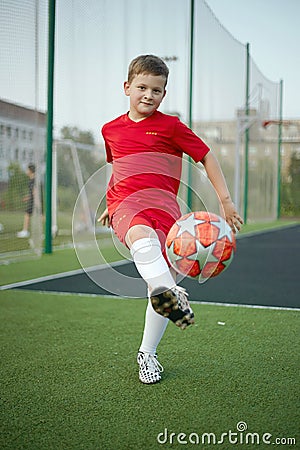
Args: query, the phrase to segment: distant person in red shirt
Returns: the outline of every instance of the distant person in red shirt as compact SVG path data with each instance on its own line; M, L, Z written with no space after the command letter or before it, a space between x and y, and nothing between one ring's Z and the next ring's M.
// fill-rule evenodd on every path
M146 312L144 332L137 358L139 366L139 380L147 384L156 383L161 379L162 365L157 361L156 349L170 320L183 329L194 323L194 315L185 291L182 287L176 285L176 273L169 265L164 248L166 236L173 223L181 216L177 198L181 175L182 157L184 153L188 155L196 162L201 162L218 195L225 218L234 231L239 230L242 222L231 199L222 171L216 158L207 145L176 117L164 114L157 111L165 95L169 71L164 61L154 55L142 55L134 59L130 64L128 72L128 79L124 84L125 95L131 100L129 112L104 125L102 132L104 138L108 163L112 163L113 170L107 191L107 208L98 219L101 223L112 227L119 239L129 248L138 271L147 284L149 300Z

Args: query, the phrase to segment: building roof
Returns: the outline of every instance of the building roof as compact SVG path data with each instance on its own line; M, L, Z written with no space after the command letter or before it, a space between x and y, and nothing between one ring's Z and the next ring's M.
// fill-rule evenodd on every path
M0 117L3 117L7 119L22 121L32 125L33 124L37 124L41 126L45 126L46 122L46 113L26 107L0 99Z

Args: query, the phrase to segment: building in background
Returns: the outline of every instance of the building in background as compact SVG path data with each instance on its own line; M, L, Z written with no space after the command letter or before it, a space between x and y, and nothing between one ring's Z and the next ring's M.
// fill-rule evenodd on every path
M0 100L0 183L4 184L8 182L9 176L8 170L11 163L19 163L21 169L25 172L29 163L34 163L38 166L44 163L45 157L46 127L46 114L29 108L2 100Z
M207 122L200 122L194 123L194 131L217 153L220 160L224 165L232 166L233 171L234 165L236 149L237 131L237 121L209 121ZM249 137L250 169L255 169L262 158L272 158L277 151L278 147L278 125L273 124L263 127L261 123L256 122L249 129ZM287 182L289 177L290 164L293 156L300 160L300 120L287 120L283 122L282 129L281 156L281 174L283 182ZM240 151L245 151L242 145ZM256 115L254 110L253 115Z

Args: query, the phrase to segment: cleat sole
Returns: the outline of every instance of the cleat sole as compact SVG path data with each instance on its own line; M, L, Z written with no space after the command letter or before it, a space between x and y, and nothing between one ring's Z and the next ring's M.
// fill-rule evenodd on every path
M163 292L153 293L150 298L153 309L159 314L175 323L175 325L184 330L188 326L194 324L194 314L187 314L179 308L178 302L176 297L171 290L168 290Z

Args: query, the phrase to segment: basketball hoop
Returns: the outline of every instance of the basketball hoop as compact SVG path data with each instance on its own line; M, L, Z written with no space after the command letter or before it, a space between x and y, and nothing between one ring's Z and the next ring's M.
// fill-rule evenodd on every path
M264 128L266 128L272 123L274 122L270 120L266 120L262 122L262 127Z
M265 130L268 126L273 125L291 126L294 125L299 126L299 124L297 121L285 120L264 120L262 123L263 128L265 128Z

